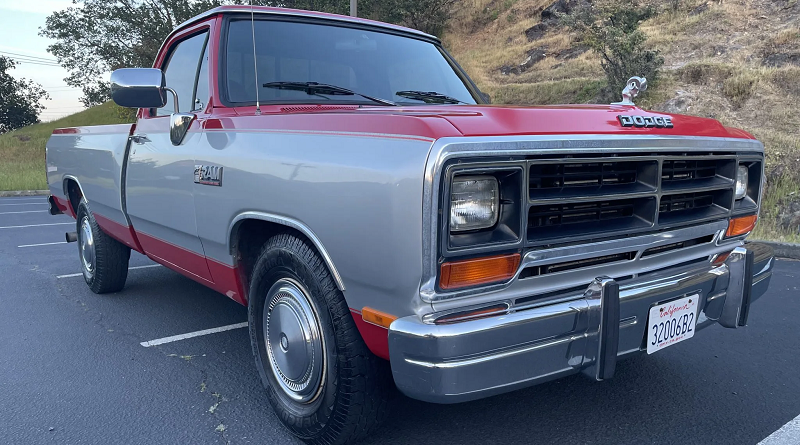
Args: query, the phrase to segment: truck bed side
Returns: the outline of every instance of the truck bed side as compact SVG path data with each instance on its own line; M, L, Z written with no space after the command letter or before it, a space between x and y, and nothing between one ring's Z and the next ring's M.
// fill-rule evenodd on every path
M128 138L133 128L133 124L121 124L57 129L48 141L46 147L47 180L49 189L59 205L67 208L67 212L74 216L80 196L70 196L68 185L70 181L74 182L83 196L87 199L91 210L102 227L105 218L123 226L129 226L124 210L124 174L128 143ZM116 238L129 238L120 240L135 248L135 241L132 236L123 236L111 233Z

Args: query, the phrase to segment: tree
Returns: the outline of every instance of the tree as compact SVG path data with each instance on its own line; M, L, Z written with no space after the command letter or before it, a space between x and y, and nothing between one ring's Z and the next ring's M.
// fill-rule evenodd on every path
M365 16L374 19L391 23L399 24L438 36L442 35L446 28L447 22L450 17L452 8L457 0L359 0L359 11L365 11Z
M607 0L596 1L581 8L571 15L562 15L562 19L569 28L577 33L581 42L588 46L601 57L601 65L607 77L608 85L604 93L605 99L618 100L630 77L637 76L646 77L651 86L657 81L660 69L664 61L657 50L649 49L646 44L647 37L639 28L639 23L654 15L657 11L652 7L643 5L637 0Z
M250 0L73 0L81 4L49 15L39 34L57 41L47 48L70 73L64 82L83 90L82 102L86 107L105 102L109 96L109 84L101 80L106 73L122 67L151 67L163 41L174 28L187 19L222 4L249 4ZM441 34L451 6L456 0L359 0L359 15L366 17L414 27L430 33ZM349 0L253 0L253 5L278 6L343 14L349 14Z
M39 122L38 115L45 107L39 101L50 98L40 85L25 79L15 80L7 71L15 67L15 61L0 55L0 134L19 128Z
M45 26L39 34L57 41L47 48L70 73L65 82L69 85L83 89L84 96L80 99L87 107L106 101L109 95L108 84L100 80L106 73L122 67L151 67L162 42L175 26L201 12L219 5L221 1L209 0L75 0L83 4L56 12L47 17Z

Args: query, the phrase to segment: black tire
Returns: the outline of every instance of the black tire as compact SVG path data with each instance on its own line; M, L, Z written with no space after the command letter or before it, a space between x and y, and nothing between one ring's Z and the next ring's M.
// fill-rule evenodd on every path
M86 201L82 199L78 209L77 217L78 250L84 277L87 284L94 293L101 294L119 291L123 289L127 278L130 254L130 248L112 238L102 231L90 210ZM83 225L85 220L91 233L93 248L91 267L87 265L83 250L84 238L89 238L84 234Z
M372 432L387 415L389 399L393 386L388 362L373 355L368 349L360 335L344 298L332 279L325 264L311 247L299 238L290 234L280 234L272 238L264 245L255 266L249 292L250 300L248 309L250 337L257 368L269 400L277 416L288 430L306 443L327 445L349 443L360 440ZM299 401L292 398L284 383L278 381L284 374L274 357L281 353L274 347L268 352L271 336L280 331L280 347L286 357L291 347L288 339L284 350L284 326L295 326L281 321L276 330L269 330L270 318L265 322L265 310L270 314L277 313L282 293L274 289L282 284L293 286L305 296L319 327L323 360L317 389L306 388L308 400ZM297 341L306 358L302 363L314 362L314 355L304 354L312 349L308 341ZM308 365L308 375L313 374L314 365Z

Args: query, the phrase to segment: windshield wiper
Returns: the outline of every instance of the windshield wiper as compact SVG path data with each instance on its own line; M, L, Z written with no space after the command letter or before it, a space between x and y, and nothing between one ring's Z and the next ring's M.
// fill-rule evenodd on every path
M420 100L426 103L453 104L466 103L455 98L436 92L414 91L399 91L394 94L398 96L413 99Z
M377 103L388 106L399 106L395 103L385 99L377 98L363 94L341 87L333 85L314 82L270 82L263 84L263 87L268 88L290 90L303 91L310 95L356 95Z

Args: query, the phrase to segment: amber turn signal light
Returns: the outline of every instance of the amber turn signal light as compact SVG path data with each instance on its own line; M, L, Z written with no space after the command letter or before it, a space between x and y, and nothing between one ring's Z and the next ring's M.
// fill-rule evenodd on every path
M741 217L730 220L728 229L726 233L726 237L732 237L741 235L746 234L753 230L755 226L758 216L756 215Z
M520 254L511 254L442 263L440 271L440 288L445 289L454 289L504 281L514 276L520 263Z
M382 327L389 328L392 322L397 319L397 317L368 307L364 307L361 312L362 314L362 319L366 322L377 325Z
M731 252L727 252L717 256L713 263L714 266L719 266L723 264L728 258L729 257Z

